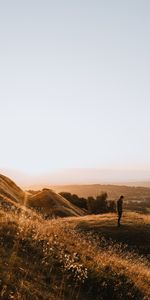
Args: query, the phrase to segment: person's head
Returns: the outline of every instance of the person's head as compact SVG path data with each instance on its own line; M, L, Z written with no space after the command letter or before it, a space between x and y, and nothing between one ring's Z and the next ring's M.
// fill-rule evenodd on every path
M122 200L123 202L124 197L122 194L120 197L121 202Z

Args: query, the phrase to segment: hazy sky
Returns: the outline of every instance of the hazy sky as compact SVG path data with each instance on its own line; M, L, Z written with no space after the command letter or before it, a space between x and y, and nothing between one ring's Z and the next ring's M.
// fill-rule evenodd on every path
M30 173L42 173L63 168L122 168L129 169L140 168L150 170L150 139L149 135L150 125L150 1L142 0L112 0L85 0L65 0L45 1L33 0L19 1L6 0L0 2L0 142L0 168L12 169Z

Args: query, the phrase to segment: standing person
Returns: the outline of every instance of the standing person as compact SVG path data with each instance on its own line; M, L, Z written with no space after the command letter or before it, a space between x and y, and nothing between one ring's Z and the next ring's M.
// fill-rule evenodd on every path
M120 223L122 215L123 207L123 200L124 196L122 194L119 199L117 201L117 206L118 220L118 226L119 228L121 224Z

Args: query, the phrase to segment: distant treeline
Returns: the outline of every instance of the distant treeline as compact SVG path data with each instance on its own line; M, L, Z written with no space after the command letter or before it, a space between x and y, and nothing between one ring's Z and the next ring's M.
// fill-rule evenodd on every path
M135 211L139 213L148 214L150 214L150 197L147 197L147 199L136 200L126 201L124 207L127 210Z
M99 195L95 197L92 196L87 198L77 196L76 194L72 194L68 192L61 192L60 195L62 196L70 202L75 205L82 209L86 210L88 213L95 214L110 212L112 212L116 211L116 204L114 200L108 200L108 196L107 193L102 193Z

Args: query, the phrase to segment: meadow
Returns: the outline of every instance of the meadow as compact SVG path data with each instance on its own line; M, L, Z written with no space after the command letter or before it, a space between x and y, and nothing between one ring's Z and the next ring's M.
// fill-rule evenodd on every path
M0 277L1 299L90 299L150 299L150 264L148 258L145 254L145 247L142 255L143 243L148 243L147 236L142 236L137 239L137 226L139 226L143 232L150 232L150 217L127 214L125 224L121 229L116 228L115 219L115 215L110 215L83 217L73 217L46 221L34 214L29 216L24 213L18 214L11 212L1 211L0 218ZM131 244L138 247L141 245L140 254L134 249L130 249ZM132 231L128 230L126 235L126 226L129 226Z
M124 212L121 228L117 228L117 218L116 213L112 213L93 215L70 216L62 218L57 216L49 219L44 219L42 215L36 212L32 209L27 208L22 204L8 200L9 189L7 189L7 197L2 196L2 191L1 189L0 214L0 299L5 300L15 299L16 300L55 300L84 300L126 300L130 299L141 300L150 300L150 216L141 214L128 212ZM14 197L11 190L11 196ZM20 194L20 190L16 190Z

